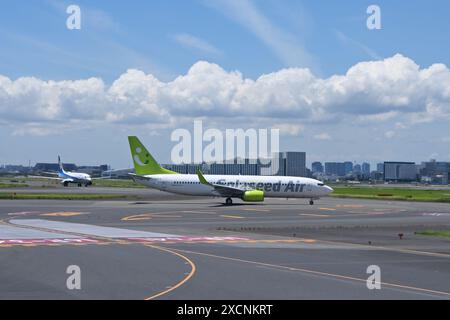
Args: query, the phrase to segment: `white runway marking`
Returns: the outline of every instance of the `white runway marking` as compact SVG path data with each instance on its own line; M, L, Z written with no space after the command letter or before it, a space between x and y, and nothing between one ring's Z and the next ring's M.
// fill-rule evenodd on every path
M38 214L42 212L34 211L25 211L23 212L18 212L8 213L8 216L24 216L34 214Z
M10 222L17 225L48 229L61 232L65 232L93 236L112 238L153 238L176 237L178 236L176 235L132 230L126 229L107 227L83 224L62 222L53 221L37 219L25 219L23 220L11 220ZM23 229L24 233L32 231ZM63 235L62 237L67 237L67 235Z
M11 225L4 225L0 224L0 245L16 245L20 244L24 245L45 244L97 243L98 241L89 237L102 237L112 239L119 239L134 242L146 243L187 242L193 243L198 242L226 242L247 241L251 239L244 237L224 236L184 236L126 229L99 226L75 223L71 223L38 219L16 219L10 221Z
M60 234L42 231L38 230L26 229L18 227L12 227L14 226L0 224L0 239L5 240L19 239L23 240L36 239L48 239L71 238L78 238L78 237L65 234Z
M436 217L445 216L450 216L450 213L424 213L423 216L438 216Z

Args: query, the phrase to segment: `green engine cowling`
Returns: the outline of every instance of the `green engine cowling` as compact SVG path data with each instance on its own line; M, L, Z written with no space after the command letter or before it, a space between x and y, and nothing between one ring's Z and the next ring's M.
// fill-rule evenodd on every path
M242 200L248 202L260 202L264 201L264 192L260 190L248 190L250 191L245 191L242 197Z

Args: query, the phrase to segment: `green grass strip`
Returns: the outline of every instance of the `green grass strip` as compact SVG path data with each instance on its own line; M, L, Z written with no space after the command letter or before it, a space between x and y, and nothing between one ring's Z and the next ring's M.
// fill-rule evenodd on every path
M421 202L441 202L450 203L450 190L431 190L425 189L403 188L391 188L369 187L340 187L336 186L331 196L341 198L377 199L384 200L420 201Z
M10 184L6 183L0 183L0 189L3 188L3 189L10 188L24 188L29 186L26 184L16 184L8 183Z
M440 231L430 230L426 230L424 231L416 232L416 234L420 235L429 236L446 237L450 237L450 231Z

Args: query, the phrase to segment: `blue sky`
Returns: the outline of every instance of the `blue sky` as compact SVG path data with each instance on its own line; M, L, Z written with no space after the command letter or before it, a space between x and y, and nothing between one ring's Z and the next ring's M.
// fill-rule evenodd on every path
M328 79L335 75L345 75L348 69L364 61L381 61L400 54L424 70L434 64L450 65L449 19L450 5L449 1L339 1L257 0L229 1L224 0L164 1L55 1L3 1L0 13L0 75L13 81L23 77L33 77L45 82L97 78L102 80L106 89L130 69L140 70L166 84L189 71L198 61L207 61L229 72L238 71L244 79L257 80L262 74L272 74L284 69L308 68L317 79ZM449 102L446 95L434 97L433 89L426 87L425 98L405 97L417 110L390 116L387 109L361 109L357 112L335 112L338 119L305 119L298 110L286 117L270 121L272 115L240 117L239 123L244 123L249 127L273 126L278 123L298 126L283 137L282 149L307 151L309 162L317 160L347 160L376 162L383 160L426 160L431 156L450 161L449 132L445 118ZM9 116L14 105L4 102L20 98L16 96L3 99L0 93L0 104L9 105L0 114L0 164L50 161L60 152L68 161L82 163L108 163L116 167L131 166L125 138L128 134L138 134L153 147L164 161L170 161L170 132L178 126L191 127L187 114L181 121L173 110L167 111L175 120L173 125L133 120L111 122L79 110L69 124L63 113L32 117L27 111L37 107L30 102L34 98L19 100L25 114ZM66 29L66 9L69 4L79 4L82 14L82 30ZM367 30L367 7L375 3L381 8L382 30ZM205 113L205 120L217 124L229 123L230 118L219 117L227 103ZM441 114L425 122L414 120L427 117L418 111L421 107L428 110L437 105ZM374 115L372 119L360 121L364 115ZM90 151L88 159L79 149ZM333 110L338 106L327 105L325 110ZM271 106L284 108L283 101L275 100L282 105ZM133 111L131 103L126 112ZM90 113L96 104L91 102ZM448 86L444 81L443 87L444 92ZM165 109L156 103L155 108ZM375 81L383 81L382 75Z
M204 59L217 63L228 70L236 69L253 78L289 66L306 66L289 64L280 57L246 26L234 19L223 8L224 1L195 0L191 1L132 1L81 1L71 2L51 0L26 2L3 0L0 15L0 33L2 42L1 67L4 75L14 78L26 75L38 76L43 79L75 79L97 76L110 82L127 69L135 67L168 79L185 72L196 61ZM449 65L450 44L448 40L450 4L446 1L434 0L432 4L426 1L376 1L382 10L382 30L374 31L366 29L366 8L374 1L347 1L344 5L337 1L290 1L264 0L254 2L255 7L276 27L289 34L314 57L314 71L324 76L344 72L355 63L372 58L357 43L372 49L379 57L387 57L397 53L403 53L421 65L429 65L438 61ZM66 14L65 9L71 3L78 4L85 15L81 31L68 31L65 27ZM185 33L200 38L217 48L217 53L182 46L175 39L175 35ZM343 41L338 35L338 31L354 41Z

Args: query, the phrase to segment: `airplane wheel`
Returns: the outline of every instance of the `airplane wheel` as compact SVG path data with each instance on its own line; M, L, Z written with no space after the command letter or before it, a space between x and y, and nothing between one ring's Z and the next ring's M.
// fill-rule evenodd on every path
M312 200L310 200L309 204L312 205L314 205L314 201Z
M78 187L81 187L82 185L83 184L78 184Z
M66 182L65 181L63 185L65 186L63 187L68 187L68 183Z
M232 205L232 199L231 198L227 198L226 201L226 205Z

